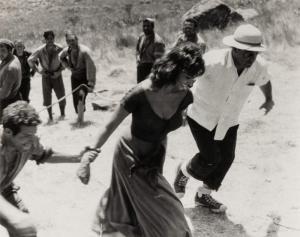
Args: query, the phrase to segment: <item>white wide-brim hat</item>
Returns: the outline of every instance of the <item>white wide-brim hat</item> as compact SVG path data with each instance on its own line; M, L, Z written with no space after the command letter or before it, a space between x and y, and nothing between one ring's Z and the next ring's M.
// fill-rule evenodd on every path
M259 29L250 24L244 24L246 25L242 25L237 28L233 35L230 35L223 38L223 43L228 46L236 48L243 50L261 52L266 50L266 48L262 43L262 34Z

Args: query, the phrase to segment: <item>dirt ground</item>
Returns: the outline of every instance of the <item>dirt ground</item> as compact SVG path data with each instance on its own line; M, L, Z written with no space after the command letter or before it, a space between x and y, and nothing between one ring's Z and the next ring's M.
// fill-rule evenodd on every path
M278 60L270 64L270 71L273 77L273 92L276 105L271 113L266 116L258 108L264 100L260 90L255 89L251 95L241 115L236 154L236 159L219 192L213 195L229 207L226 215L211 214L208 210L193 206L193 199L198 182L192 179L188 184L186 197L182 200L187 214L193 221L195 237L300 237L300 173L300 162L299 158L300 150L300 126L299 122L300 110L299 102L300 98L299 90L300 86L300 48L286 50ZM22 188L20 193L31 211L32 216L38 224L39 237L81 237L89 236L89 230L95 209L100 197L109 184L111 171L111 161L115 142L121 132L131 122L129 117L105 145L97 161L93 164L91 181L87 187L81 184L75 175L77 164L47 164L36 166L33 162L29 162L16 181ZM107 77L107 84L102 83L97 88L102 89L103 84L109 88L118 88L119 90L110 91L89 97L86 115L86 123L84 127L78 129L74 124L76 118L73 110L71 98L67 100L67 119L51 126L45 124L41 125L39 132L43 144L51 146L56 150L74 154L79 152L84 146L93 144L98 132L112 112L92 111L91 101L107 98L107 102L120 100L122 91L134 84L134 64L130 64L133 73L121 74L122 80ZM169 135L168 153L165 169L165 175L172 184L174 178L176 165L180 162L190 158L196 151L196 146L187 127L183 127ZM36 76L32 82L32 103L38 110L42 109L41 84L40 76ZM70 92L69 73L64 73L67 93ZM56 119L60 115L56 106L54 110ZM40 114L45 122L47 117L45 111ZM0 237L5 236L4 232L0 230ZM114 84L114 80L118 80L118 84Z

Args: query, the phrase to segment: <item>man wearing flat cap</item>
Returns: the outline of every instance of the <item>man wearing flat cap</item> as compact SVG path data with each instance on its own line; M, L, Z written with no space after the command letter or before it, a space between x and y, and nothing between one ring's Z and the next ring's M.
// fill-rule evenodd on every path
M53 123L52 106L51 108L52 100L52 89L55 93L58 100L65 96L65 90L62 75L63 66L59 60L58 55L62 50L63 48L54 42L55 38L54 32L50 30L44 32L44 37L46 44L41 46L32 53L28 59L28 62L31 68L36 71L42 75L43 102L43 105L47 107L49 118L48 123ZM60 113L59 119L64 119L65 113L66 100L62 99L59 103ZM40 64L41 68L36 65Z
M2 116L2 112L5 107L14 102L20 99L19 90L21 83L21 79L22 75L21 70L21 66L18 58L13 55L13 51L14 43L7 39L0 39L0 58L1 62L0 67L0 107L1 105L0 112L0 119Z
M158 34L154 32L154 19L150 18L144 19L142 24L143 32L138 39L136 50L137 72L137 81L138 83L146 79L150 73L155 60L159 58L164 54L165 50L165 44L161 38Z
M272 89L269 75L266 64L259 52L265 51L265 47L262 43L262 34L257 28L250 24L246 24L238 27L233 35L228 36L223 39L223 43L231 48L225 49L214 50L204 54L204 58L206 65L206 69L205 73L201 79L196 81L194 88L194 102L188 109L187 116L187 120L199 151L193 158L184 163L179 165L174 183L174 189L180 198L184 195L186 185L190 177L192 177L203 182L203 186L199 187L195 197L195 204L209 208L212 212L219 213L226 212L226 206L216 200L211 196L211 192L218 190L235 157L235 151L237 136L237 132L239 124L238 119L240 113L246 100L255 86L259 86L265 98L265 100L259 109L264 109L266 114L271 110L274 105L272 97Z

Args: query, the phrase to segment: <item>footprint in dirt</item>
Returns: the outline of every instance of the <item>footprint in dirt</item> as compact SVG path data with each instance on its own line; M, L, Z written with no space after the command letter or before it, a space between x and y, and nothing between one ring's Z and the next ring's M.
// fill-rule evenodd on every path
M195 237L251 237L246 232L244 228L241 224L235 224L228 218L226 214L217 214L213 213L206 208L200 206L196 206L198 207L185 208L185 213L190 219L194 228L193 232Z

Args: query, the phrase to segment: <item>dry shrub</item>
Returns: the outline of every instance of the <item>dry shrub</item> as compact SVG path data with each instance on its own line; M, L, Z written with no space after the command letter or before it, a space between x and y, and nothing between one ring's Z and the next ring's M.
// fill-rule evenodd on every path
M129 34L125 32L122 32L118 34L115 39L115 43L117 48L121 49L125 47L127 48L130 47L134 47L136 44L137 40L137 36L135 35Z

